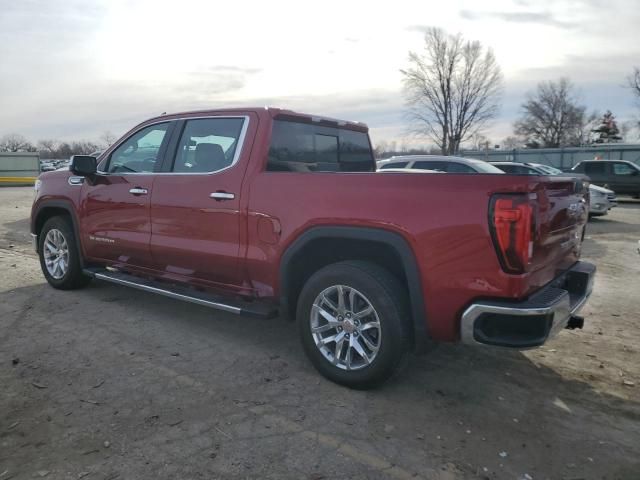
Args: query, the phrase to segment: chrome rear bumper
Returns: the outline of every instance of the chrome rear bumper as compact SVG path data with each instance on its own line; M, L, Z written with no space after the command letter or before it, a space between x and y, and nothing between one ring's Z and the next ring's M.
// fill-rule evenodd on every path
M518 348L529 348L541 345L561 331L585 304L592 291L596 266L586 262L577 262L568 270L524 301L512 302L501 300L474 303L464 311L461 321L461 339L464 344L482 344Z

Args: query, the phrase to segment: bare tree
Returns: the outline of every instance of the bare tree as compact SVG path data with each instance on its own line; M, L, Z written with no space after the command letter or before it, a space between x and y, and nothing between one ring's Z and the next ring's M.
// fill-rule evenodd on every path
M517 137L513 136L509 136L502 140L501 147L503 149L507 149L511 150L522 147L523 145L522 143Z
M640 99L640 68L636 67L635 66L633 74L628 77L628 85L632 90L635 95Z
M38 141L37 146L40 152L42 158L57 158L57 150L59 145L58 141L51 139L43 139Z
M484 150L488 149L491 143L488 137L478 132L472 134L470 139L471 147L476 150Z
M106 148L109 148L116 141L118 137L110 131L106 131L101 135L99 140L101 140Z
M585 128L588 121L585 113L586 107L578 104L572 83L566 77L559 80L539 83L535 92L529 94L527 100L522 106L523 113L521 117L515 124L515 133L525 139L527 145L533 147L547 147L554 148L581 144L584 138Z
M14 152L25 151L33 151L34 147L25 137L19 134L8 134L0 138L0 151Z
M475 133L479 132L492 119L497 115L503 82L502 72L491 49L484 49L479 41L465 41L460 34L453 36L438 28L430 28L425 35L423 52L409 52L409 68L402 70L405 98L408 109L407 114L414 133L425 135L435 142L443 154L449 155L458 151L461 143L467 140Z

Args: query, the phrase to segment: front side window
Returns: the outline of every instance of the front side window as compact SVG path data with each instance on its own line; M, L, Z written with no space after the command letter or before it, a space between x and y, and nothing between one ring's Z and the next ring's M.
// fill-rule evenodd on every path
M615 175L633 175L637 170L628 164L624 163L614 163L613 166L613 170Z
M187 120L179 141L171 171L179 173L210 173L222 170L232 165L240 138L245 118L208 118L202 119Z
M110 156L106 171L109 173L148 173L153 172L156 164L159 160L158 155L166 134L169 124L163 123L149 126L137 132L116 148Z
M296 172L370 172L375 170L375 164L367 133L338 128L281 120L275 120L273 124L271 143L268 156L267 171Z

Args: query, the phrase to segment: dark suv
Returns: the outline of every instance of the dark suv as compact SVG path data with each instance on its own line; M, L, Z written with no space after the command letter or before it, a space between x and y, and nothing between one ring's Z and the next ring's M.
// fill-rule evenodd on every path
M572 170L575 172L583 173L590 177L592 183L612 190L618 194L628 194L640 199L640 168L634 162L619 160L588 160L578 163Z

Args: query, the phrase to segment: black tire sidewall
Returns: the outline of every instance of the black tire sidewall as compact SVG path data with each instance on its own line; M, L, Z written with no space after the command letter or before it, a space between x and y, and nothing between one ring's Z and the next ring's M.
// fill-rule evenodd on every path
M296 317L303 346L307 355L321 374L332 381L352 388L363 389L375 387L389 378L399 367L407 351L407 340L406 311L397 280L387 271L367 262L342 262L325 267L314 274L306 283L299 297ZM333 285L345 285L356 289L368 299L377 312L381 326L381 339L380 348L373 362L368 366L358 370L346 371L332 365L316 347L311 331L310 316L313 303L320 292Z
M82 267L79 258L80 255L74 233L69 221L62 217L52 217L46 221L38 237L38 246L39 258L42 271L48 283L55 288L64 290L69 289L78 288L85 285L89 279L82 272ZM62 233L67 243L69 251L69 262L67 271L61 279L56 279L50 275L45 264L44 255L44 243L48 232L53 229L57 229Z

